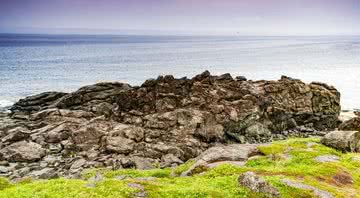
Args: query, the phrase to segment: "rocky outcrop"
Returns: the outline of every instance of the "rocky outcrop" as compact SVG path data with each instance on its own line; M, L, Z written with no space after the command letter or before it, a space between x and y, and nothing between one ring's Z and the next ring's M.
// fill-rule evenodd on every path
M18 144L28 145L42 151L30 159L6 154L1 159L18 163L31 163L31 169L22 169L27 165L11 167L12 177L20 177L23 173L37 171L43 167L53 168L61 176L72 175L86 168L94 167L127 168L133 167L142 168L149 168L155 163L163 167L176 165L198 156L202 152L216 144L269 142L275 139L283 139L290 135L303 136L319 135L319 131L332 130L338 126L338 117L340 110L340 93L333 87L319 83L306 84L299 80L283 77L277 81L251 81L241 77L233 79L229 73L214 77L207 71L190 79L185 78L177 79L169 75L147 80L140 86L132 86L122 83L100 83L82 88L72 93L49 92L25 98L16 103L11 109L11 115L0 116L0 130L1 144L0 149L8 150ZM80 158L82 163L78 168Z
M358 131L334 131L326 135L321 139L321 143L327 146L346 152L346 151L353 152L359 150L360 144L360 132Z

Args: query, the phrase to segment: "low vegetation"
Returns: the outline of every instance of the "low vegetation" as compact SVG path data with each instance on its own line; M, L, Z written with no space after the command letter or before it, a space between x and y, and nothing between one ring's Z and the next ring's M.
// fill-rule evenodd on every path
M169 198L178 197L265 197L265 195L254 193L243 187L239 186L237 179L240 174L248 171L252 171L262 176L279 190L282 197L288 198L299 197L314 197L314 193L310 190L303 190L287 186L281 180L286 178L309 185L331 193L336 197L351 197L360 198L360 161L353 160L360 157L360 153L349 153L345 154L320 144L318 138L308 138L306 139L291 139L284 141L279 141L259 148L264 155L249 160L245 166L237 166L229 164L224 164L190 177L180 177L181 173L187 170L194 162L193 160L173 169L136 170L132 169L112 171L104 169L97 169L89 170L83 173L83 180L62 178L50 180L40 180L36 181L28 180L17 183L12 183L2 177L0 181L0 197L6 198L35 197L43 198L54 197L131 197L143 190L151 197L165 197ZM339 162L319 162L313 159L322 155L334 155L339 157ZM98 174L105 177L91 185L93 179ZM139 184L143 189L135 188L128 184Z

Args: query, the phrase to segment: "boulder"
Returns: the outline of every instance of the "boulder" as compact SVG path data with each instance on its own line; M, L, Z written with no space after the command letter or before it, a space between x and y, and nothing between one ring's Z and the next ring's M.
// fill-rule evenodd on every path
M208 168L210 168L209 164L211 164L215 162L227 161L246 162L250 156L251 157L260 154L259 150L257 149L258 145L234 144L233 145L223 146L219 146L213 147L207 150L200 155L195 159L195 163L186 172L182 173L183 176L192 175L200 172L198 171L200 170L205 170Z
M17 142L10 145L0 150L3 159L6 159L7 161L14 162L32 162L40 160L46 154L45 149L44 150L40 145L33 142L20 141L22 142Z
M107 137L106 140L106 145L105 147L107 151L122 154L128 154L132 152L134 150L135 142L129 139L121 137Z
M30 136L31 132L31 131L26 128L22 127L17 127L13 129L12 129L7 132L8 134L8 135L2 138L2 142L6 143L7 142L13 142L20 141L26 139Z
M277 188L276 188L270 184L265 180L259 176L252 172L246 172L239 176L238 179L239 185L247 188L254 192L261 193L262 193L270 197L280 197L280 193Z
M344 122L339 126L339 130L350 131L360 131L360 117L355 117L351 119Z
M353 152L359 149L360 136L360 132L358 131L333 131L324 136L321 140L321 143L327 146L346 152L346 151Z

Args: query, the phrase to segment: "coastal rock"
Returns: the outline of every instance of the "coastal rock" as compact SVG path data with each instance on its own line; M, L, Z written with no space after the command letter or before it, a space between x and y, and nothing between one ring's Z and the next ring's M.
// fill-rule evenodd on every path
M359 150L360 135L360 131L333 131L324 136L321 140L321 143L327 146L346 152L346 151L351 152L355 152L353 151Z
M245 187L251 190L251 191L265 194L270 197L280 197L280 193L277 189L262 178L252 172L247 172L245 173L244 173L238 177L238 181L240 185Z
M3 159L4 159L11 162L32 162L40 160L44 155L45 157L45 151L40 145L33 142L29 142L21 141L22 142L17 142L10 145L0 150Z
M338 127L339 123L338 117L340 112L340 94L334 87L319 83L307 84L299 80L283 76L278 81L252 81L242 77L233 78L229 73L217 76L211 75L208 70L190 79L185 77L177 79L170 75L147 80L139 87L117 82L100 83L83 87L73 93L48 92L25 98L12 105L10 114L0 114L1 158L16 163L17 171L35 161L34 168L41 171L40 166L57 169L59 176L70 176L79 169L97 167L128 168L150 169L154 163L164 167L174 166L193 158L197 158L199 167L203 161L206 168L210 164L226 161L240 165L250 156L256 153L256 149L247 145L237 146L236 144L256 144L269 142L275 139L284 139L289 136L305 137L324 134ZM75 161L81 159L86 160L78 169L70 168Z
M355 117L351 119L344 122L339 126L339 130L348 131L360 131L360 117Z
M211 164L215 162L228 161L241 162L245 162L249 159L248 158L256 155L261 154L258 149L257 150L258 145L234 144L226 146L217 146L210 148L204 152L195 159L195 163L185 172L181 174L184 176L191 175L198 173L199 173L200 170L205 170L211 167L212 166L208 164Z

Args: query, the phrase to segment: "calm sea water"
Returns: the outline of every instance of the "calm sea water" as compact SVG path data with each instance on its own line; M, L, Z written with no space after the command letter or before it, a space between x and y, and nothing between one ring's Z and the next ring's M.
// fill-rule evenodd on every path
M20 98L46 91L73 91L82 86L102 81L119 81L137 85L141 84L145 79L155 77L162 74L172 74L177 77L187 76L191 77L205 70L209 70L212 74L220 74L228 72L234 75L243 75L250 79L279 79L281 75L285 75L301 79L307 82L320 81L336 86L342 93L342 103L343 109L360 108L360 37L349 36L345 37L234 37L138 36L114 36L14 35L4 35L0 36L0 108L10 105Z

